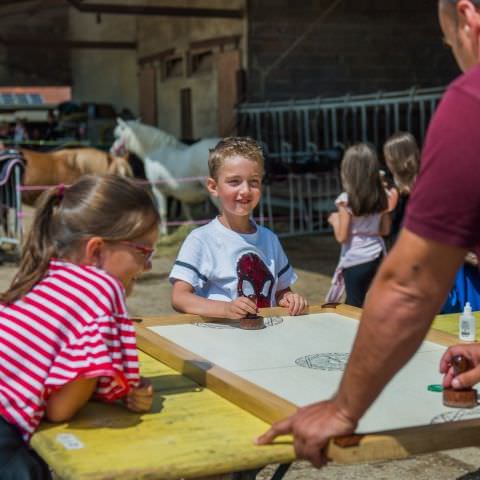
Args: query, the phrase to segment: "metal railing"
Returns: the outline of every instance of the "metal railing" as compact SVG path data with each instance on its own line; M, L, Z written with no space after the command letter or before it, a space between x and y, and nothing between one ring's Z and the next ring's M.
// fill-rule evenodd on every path
M339 178L339 161L328 161L330 168L325 168L325 159L333 148L340 146L344 148L356 142L370 142L380 151L387 138L398 130L408 131L415 136L419 144L423 144L429 122L444 92L444 88L417 89L413 88L404 91L353 96L348 94L342 97L241 104L237 109L239 134L253 137L264 144L266 155L266 170L269 178L260 207L260 216L266 219L263 223L273 229L281 236L289 236L328 231L330 227L327 222L328 214L335 208L334 201L341 189ZM284 219L283 223L274 220L279 217ZM279 175L279 165L282 171Z
M11 173L5 183L0 186L0 245L5 244L13 245L18 252L20 252L22 243L23 232L22 217L22 210L21 193L19 188L21 184L22 170L20 165L15 165Z

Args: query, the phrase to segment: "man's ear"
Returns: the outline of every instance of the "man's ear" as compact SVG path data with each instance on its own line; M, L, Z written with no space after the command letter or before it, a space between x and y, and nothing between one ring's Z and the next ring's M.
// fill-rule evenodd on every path
M102 260L103 262L102 253L103 247L105 243L101 237L92 237L85 243L84 259L83 263L100 267L102 266Z
M216 180L214 178L210 177L208 177L207 180L207 188L210 194L215 197L218 197L217 184Z
M471 1L467 0L459 0L456 6L459 28L465 32L478 35L480 31L480 11Z

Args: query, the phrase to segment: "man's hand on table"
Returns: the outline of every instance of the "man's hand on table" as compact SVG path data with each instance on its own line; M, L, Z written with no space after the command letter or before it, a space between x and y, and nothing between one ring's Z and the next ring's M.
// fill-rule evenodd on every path
M460 344L449 347L442 357L440 364L440 373L444 373L443 384L444 388L453 388L458 389L471 387L480 382L480 344L477 343L473 344ZM458 355L462 355L468 359L472 367L471 369L454 377L453 367L451 365L453 357Z
M356 427L356 422L346 416L337 405L334 400L320 402L301 408L293 415L272 425L270 429L256 440L257 444L262 445L272 443L277 436L289 434L293 434L295 451L298 458L309 460L315 467L319 468L327 462L327 458L325 448L330 438L352 434Z

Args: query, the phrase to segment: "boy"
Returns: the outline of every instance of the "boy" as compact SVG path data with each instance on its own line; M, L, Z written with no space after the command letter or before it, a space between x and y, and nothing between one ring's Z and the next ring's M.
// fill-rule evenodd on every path
M185 240L170 275L172 285L172 305L177 311L211 317L239 319L249 314L256 315L258 308L278 305L288 308L290 315L298 315L306 310L307 300L290 290L290 286L297 278L275 234L254 222L250 215L260 201L264 163L263 152L258 143L249 138L229 137L220 141L210 153L208 162L210 175L207 181L207 187L212 196L219 199L221 214L208 224L193 231ZM256 302L247 297L255 296Z

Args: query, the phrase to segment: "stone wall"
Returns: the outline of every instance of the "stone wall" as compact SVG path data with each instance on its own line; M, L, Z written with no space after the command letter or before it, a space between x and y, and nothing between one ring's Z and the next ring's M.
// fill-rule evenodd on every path
M249 11L249 46L248 97L249 101L262 100L272 100L366 93L382 90L387 91L403 90L414 86L425 87L442 86L448 83L459 73L450 51L442 43L437 17L436 3L431 0L406 1L402 0L345 0L338 2L338 6L327 14L328 9L336 2L332 0L250 0L248 5ZM290 47L298 41L296 47L289 52Z

